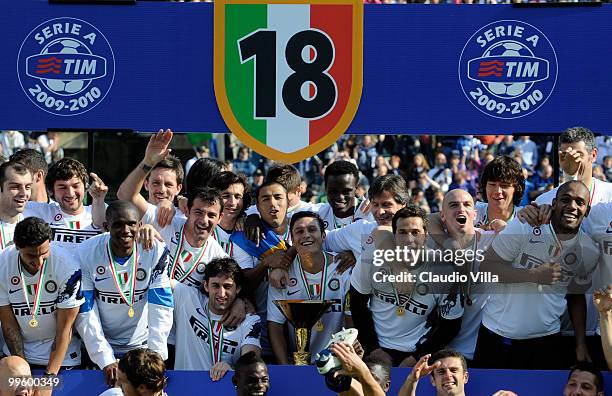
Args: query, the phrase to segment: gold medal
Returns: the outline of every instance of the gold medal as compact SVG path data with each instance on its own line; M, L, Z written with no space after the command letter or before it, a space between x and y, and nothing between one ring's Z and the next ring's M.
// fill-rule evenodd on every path
M324 330L324 326L321 320L320 320L316 323L315 327L316 325L316 330L320 332Z
M128 310L128 316L131 318L133 318L135 314L134 310L132 306L130 306Z
M405 310L404 307L400 306L399 305L396 309L396 312L398 316L403 316L405 314Z
M29 321L29 326L33 328L39 327L38 326L38 322L36 318L35 317L31 317L33 318Z

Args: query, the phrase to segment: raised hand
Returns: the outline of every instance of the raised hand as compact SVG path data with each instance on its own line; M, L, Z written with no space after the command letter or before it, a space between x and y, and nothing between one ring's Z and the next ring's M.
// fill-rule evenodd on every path
M165 132L161 128L156 134L152 135L147 145L145 153L144 162L147 165L152 167L164 159L169 155L171 151L168 147L172 139L173 133L169 128Z

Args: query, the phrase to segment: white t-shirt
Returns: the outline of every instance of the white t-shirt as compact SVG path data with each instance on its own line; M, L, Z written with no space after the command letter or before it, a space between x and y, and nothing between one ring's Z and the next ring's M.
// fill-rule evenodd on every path
M371 213L365 214L363 212L364 202L358 200L354 215L343 218L339 218L334 215L332 207L329 203L322 203L314 205L311 209L314 212L318 213L324 223L325 229L329 231L345 227L345 226L363 219L368 221L375 222L374 218Z
M242 347L246 345L253 345L260 348L261 321L257 315L248 314L242 323L236 328L227 328L219 324L220 316L211 312L209 316L208 297L200 291L196 289L183 284L177 283L174 289L174 297L176 305L174 316L176 335L176 347L175 370L210 370L213 365L212 353L209 341L210 333L209 317L212 323L213 331L213 350L218 349L219 339L222 338L222 350L221 361L226 362L233 367L241 354Z
M490 294L489 299L484 308L482 322L485 327L497 334L510 339L529 339L554 334L560 332L560 318L566 307L565 295L571 281L585 283L595 269L599 254L598 246L581 229L573 239L566 241L561 241L562 249L557 260L561 265L564 275L561 281L552 285L538 285L534 283L510 284L501 284ZM548 225L540 227L532 227L515 219L496 237L491 246L502 259L511 263L513 268L531 269L550 261L553 257L550 252L555 250L555 240Z
M103 230L95 226L92 219L91 206L84 206L84 210L78 215L70 215L63 212L60 206L57 202L46 203L29 201L24 212L24 217L29 217L31 216L40 218L47 222L53 230L53 242L55 246L60 246L69 249L86 240L103 232Z
M297 255L289 269L289 282L286 289L279 289L269 286L267 305L268 315L267 320L284 325L286 318L272 301L279 300L320 300L321 290L324 290L323 300L333 300L333 305L323 315L320 320L323 324L323 331L317 331L316 326L311 331L310 350L313 361L316 354L324 349L333 334L342 329L345 315L350 314L350 308L347 304L347 296L350 286L350 275L347 270L342 274L338 274L336 270L337 264L329 257L326 276L322 287L321 285L322 271L315 274L304 272L305 277L312 290L310 296L303 281L301 268ZM287 344L289 349L295 350L295 339L293 326L289 325L290 338Z
M490 219L488 219L488 203L479 201L475 203L475 206L477 213L476 217L474 221L474 225L479 228L484 227L482 226L487 225L490 223ZM523 207L518 207L514 204L514 209L512 214L510 218L506 222L512 221L518 212Z
M359 257L365 252L369 252L365 257L373 257L373 251L375 247L373 239L371 235L378 225L376 222L372 222L365 220L360 220L341 228L327 232L324 244L324 250L336 253L349 250L354 254L355 258L359 261Z
M165 245L156 241L150 250L143 249L139 244L136 249L138 258L133 308L135 314L131 319L128 315L129 307L121 296L112 272L107 247L111 234L104 233L89 240L80 245L77 250L83 274L83 291L88 301L87 309L81 308L81 315L90 312L96 305L96 313L99 318L92 326L101 326L104 338L108 341L116 357L120 356L133 349L147 346L149 338L162 338L148 347L165 356L165 351L156 350L155 345L159 343L166 344L168 334L172 326L172 295L167 270L169 263L169 255ZM129 259L122 264L117 265L117 274L123 294L129 298L132 260ZM166 315L157 315L157 311L151 308L152 304L168 308L170 312Z
M39 279L40 269L37 274L32 275L24 269L23 274L27 292L27 301L25 297L18 258L18 252L15 246L10 246L0 254L0 306L10 305L20 327L24 343L24 350L26 359L30 364L47 365L54 340L56 336L56 309L68 309L78 307L85 302L81 290L81 270L72 256L67 252L56 246L51 249L43 279L39 310L36 315L38 326L34 328L30 327L29 323L32 318L32 312L29 307L34 308L34 304L36 285ZM74 366L80 364L80 342L74 335L69 345L62 366ZM6 344L3 349L5 355L10 353Z

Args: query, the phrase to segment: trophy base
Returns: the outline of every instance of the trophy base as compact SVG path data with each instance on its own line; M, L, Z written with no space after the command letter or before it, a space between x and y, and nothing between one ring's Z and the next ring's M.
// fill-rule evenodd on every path
M306 366L310 364L310 353L308 352L295 352L293 353L294 359L294 365L302 366Z

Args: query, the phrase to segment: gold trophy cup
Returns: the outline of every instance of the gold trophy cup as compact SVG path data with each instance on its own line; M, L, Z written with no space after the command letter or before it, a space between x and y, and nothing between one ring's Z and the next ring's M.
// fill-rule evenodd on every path
M288 321L295 329L296 352L294 352L294 365L309 365L310 361L310 354L309 350L311 330L329 307L333 304L331 300L273 300L274 303L284 315Z

